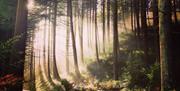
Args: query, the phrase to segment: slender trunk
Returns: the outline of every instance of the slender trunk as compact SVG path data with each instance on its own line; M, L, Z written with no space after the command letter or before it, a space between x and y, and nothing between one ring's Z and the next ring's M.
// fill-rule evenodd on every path
M33 59L33 78L32 76L33 80L33 85L34 91L36 91L36 73L35 64L36 66L35 57L35 52L33 52L33 56L34 54Z
M118 32L118 8L117 10L118 4L117 5L118 1L116 0L114 0L113 3L113 49L114 61L113 65L114 75L114 79L117 80L118 80L118 55L119 47Z
M66 33L66 71L68 75L70 71L69 68L69 41L70 35L70 31L69 28L70 30L69 24L70 26L69 19L70 19L69 16L70 16L69 13L69 8L68 6L67 8L67 26L66 30L67 28ZM67 2L67 7L68 5L68 4Z
M67 19L67 27L66 34L67 32L66 37L66 71L68 75L70 71L69 68L69 36L70 38L69 33L70 35L69 26L69 19Z
M34 46L34 33L36 32L33 32L32 35L32 41L31 41L32 43L31 46L32 44L31 53L30 68L30 89L31 91L35 91L36 87L34 86L36 85L35 82L35 59Z
M46 28L47 24L47 16L46 18L47 12L47 6L44 7L46 7L45 10L45 17L44 22L45 20L44 25L44 35L43 33L44 38L43 51L43 58L44 66L45 76L47 74L46 65L47 65L46 62L47 61L46 58L46 30L47 26Z
M48 33L48 56L47 69L47 76L48 80L52 81L51 80L50 69L50 63L51 59L50 55L51 51L51 45L50 47L51 41L51 7L49 5L49 18L48 16L49 20L48 28L49 26Z
M84 54L83 50L84 52L83 43L83 27L84 23L83 25L84 15L84 11L83 6L82 4L81 17L81 25L79 31L80 29L79 33L80 43L80 49L81 53L80 51L81 55L81 60L83 64L84 62Z
M70 22L71 30L72 42L73 48L74 62L75 68L75 72L78 77L80 77L80 73L79 69L77 56L76 45L75 37L74 32L73 22L72 9L72 0L68 0L68 4L70 12Z
M56 60L56 27L57 23L56 25L57 13L57 7L58 3L57 0L54 0L54 15L53 20L54 18L53 23L53 76L54 78L59 80L60 78L59 73L58 75L58 70Z
M135 6L134 10L135 8L134 12L135 10L136 22L136 30L137 34L136 34L139 38L140 36L140 25L139 12L139 0L135 0Z
M159 32L160 48L160 60L161 76L161 91L165 91L168 90L169 82L168 84L169 80L168 82L169 78L168 65L169 62L167 62L171 60L169 60L170 58L170 53L168 47L170 32L171 22L172 21L171 18L171 0L159 0L158 5L159 3L159 12L160 10L159 15Z
M147 61L148 57L147 59L148 55L148 51L147 38L148 37L147 30L147 23L146 18L147 20L146 11L146 6L147 8L146 0L141 0L141 28L142 26L141 31L143 32L144 38L144 62L145 60L146 64L149 64L148 59Z
M96 3L97 5L97 0L95 0L94 4L95 12L95 18L94 16L95 20L94 23L95 21L95 45L96 55L96 59L99 63L99 58L98 45L98 37L97 33L98 33L97 20L97 7Z
M122 18L125 31L127 32L127 29L125 19L125 7L124 6L126 5L126 1L125 3L121 2L122 4Z
M107 26L108 34L107 32L108 36L108 41L110 41L110 0L107 0Z
M158 17L159 19L158 14L158 0L154 0L152 1L153 5L153 25L156 29L158 32L158 29L159 25L158 27L159 22Z
M94 8L92 8L93 6L93 2L95 1L91 0L90 1L90 34L89 32L90 36L90 40L89 43L91 44L89 44L92 49L92 40L93 36L92 38L93 34L93 24L92 24L94 17Z
M90 17L89 21L90 19L89 24L90 24L89 27L89 32L88 37L89 35L88 40L88 46L91 47L91 37L92 25L92 8L91 10L92 6L92 3L91 5L92 1L93 0L90 0L90 15L89 19ZM88 24L87 23L87 25L88 25Z
M105 54L105 43L106 45L105 41L106 43L105 39L106 35L105 37L106 33L105 28L105 0L103 0L102 3L102 13L103 19L102 17L103 27L103 51Z
M134 17L133 6L133 0L131 0L131 27L133 32L134 30L134 18L133 15Z
M152 4L153 2L153 23L154 31L155 43L155 47L156 59L157 63L160 59L158 58L160 57L159 53L160 55L159 41L159 27L158 26L159 22L158 17L159 19L158 14L158 0L153 0Z

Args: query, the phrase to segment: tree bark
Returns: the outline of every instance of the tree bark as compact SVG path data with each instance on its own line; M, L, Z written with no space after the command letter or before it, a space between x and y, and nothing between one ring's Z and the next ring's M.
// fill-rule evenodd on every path
M70 18L69 17L70 15L68 3L67 4L67 21L66 19L67 25L67 26L66 30L67 28L66 33L66 71L68 75L70 71L69 68L69 42L70 34L70 30L68 29L70 29L69 25L71 24L69 22Z
M155 50L156 56L156 60L159 64L159 60L161 59L159 59L160 55L158 54L160 54L159 41L159 28L158 23L159 25L159 21L158 17L159 19L158 10L158 0L153 0L152 4L153 2L153 24L154 30L155 44Z
M50 52L51 48L51 44L50 46L51 42L51 35L52 37L51 32L51 8L49 5L49 12L48 21L49 19L48 23L49 21L48 28L49 26L48 31L48 54L47 67L47 76L48 80L50 80L51 82L52 78L51 80L50 69L50 63L51 59L50 55L51 51ZM50 4L51 6L51 3Z
M118 1L116 0L114 0L113 3L113 49L114 61L113 65L114 75L114 80L118 80L118 55L119 47L118 32L118 8L117 10L118 5Z
M135 8L134 8L136 20L136 30L135 28L136 32L135 30L137 36L140 37L140 33L141 33L140 29L140 25L139 12L139 8L140 4L139 6L139 0L135 0Z
M131 0L131 27L133 32L134 30L134 15L133 8L134 10L133 5L133 0Z
M148 66L149 63L148 60L147 56L148 58L148 50L147 39L148 35L147 30L147 23L146 19L147 19L146 13L146 9L147 5L146 2L147 4L146 0L141 0L141 26L142 24L141 29L142 33L143 31L144 43L144 60Z
M79 27L79 33L80 47L80 54L81 62L84 63L84 50L83 46L84 48L83 43L83 27L84 23L83 25L84 18L84 15L83 2L82 0L79 0L79 11L78 9L79 13L78 17L79 25L78 23ZM81 12L80 13L80 11L81 11Z
M169 52L168 48L169 38L171 23L172 19L171 21L171 0L159 0L159 6L158 4L159 8L159 32L160 48L160 60L161 76L161 91L164 91L168 89L169 84L168 79L169 79L168 64L169 58L170 60Z
M56 25L57 21L56 23L57 15L57 7L58 3L57 0L54 0L54 15L53 20L54 18L53 23L53 77L58 80L60 80L60 75L59 77L58 70L56 60L56 27L57 23Z
M83 28L84 22L83 24L84 18L84 13L83 4L82 6L81 19L81 24L80 35L80 39L81 53L81 60L83 64L84 62L84 51L83 38Z
M20 36L19 40L13 45L13 48L16 49L18 57L14 57L12 52L12 58L11 63L17 66L16 67L16 68L11 70L11 71L17 78L21 78L20 79L17 83L14 84L16 85L10 86L8 89L7 87L8 91L14 91L12 90L16 89L16 91L21 91L23 88L23 82L24 72L24 68L25 52L26 41L27 21L27 15L28 13L26 5L27 5L27 0L18 0L16 15L16 19L15 26L14 36Z
M71 32L72 40L73 50L74 62L75 68L75 72L78 77L80 77L80 73L78 63L77 55L76 44L74 32L73 22L72 9L72 0L68 0L68 5L70 9L69 8L70 12L70 20Z
M108 36L108 41L110 41L110 0L107 0L107 26L108 34L107 32Z
M95 45L96 55L96 59L99 63L99 56L98 43L98 34L96 33L98 33L97 20L97 0L95 0L94 4L95 16L94 15L95 21L94 20L95 24L94 22L95 26Z
M46 57L46 36L47 38L46 34L46 30L47 26L46 28L47 24L47 6L45 6L45 11L44 24L44 33L43 31L44 34L43 35L44 39L43 43L44 41L43 48L43 57L44 67L45 75L47 75L46 64L47 66L46 60L47 62Z
M105 45L106 41L105 40L106 36L105 25L105 0L102 0L102 13L103 19L102 17L103 29L102 27L103 31L103 51L105 54Z

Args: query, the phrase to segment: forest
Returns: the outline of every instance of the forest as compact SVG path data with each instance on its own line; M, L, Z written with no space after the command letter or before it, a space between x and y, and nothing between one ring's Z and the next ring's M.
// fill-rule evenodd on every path
M180 91L180 54L178 53L180 50L180 0L0 0L0 91Z

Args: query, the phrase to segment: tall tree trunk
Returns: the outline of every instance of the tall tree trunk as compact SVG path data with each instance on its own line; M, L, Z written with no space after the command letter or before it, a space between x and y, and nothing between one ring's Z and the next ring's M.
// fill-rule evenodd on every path
M146 0L141 0L141 24L143 29L147 28L147 24L146 17L147 19L146 12L147 5L146 2L147 4Z
M32 35L32 42L31 46L32 44L31 53L30 67L30 90L33 91L36 89L35 85L36 87L35 80L35 59L34 46L34 37L35 33L33 30Z
M76 44L74 32L73 22L72 9L72 0L68 0L68 4L70 12L70 22L71 30L72 42L73 48L74 62L75 68L75 72L78 77L80 77L80 73L78 63L77 52L76 48Z
M56 60L56 27L57 23L56 25L57 13L57 7L58 3L57 0L54 0L54 15L53 20L54 18L53 23L53 77L56 79L60 80L60 75L59 77L58 70Z
M70 27L69 28L70 22L69 24L70 17L69 19L70 14L69 9L70 9L68 5L68 2L67 5L67 21L66 19L67 25L67 26L66 30L67 28L66 33L66 71L68 75L70 71L69 68L69 43L70 33L70 29L69 31Z
M139 38L140 36L140 25L139 12L139 8L140 4L139 6L139 0L135 0L135 4L133 5L135 5L134 12L135 10L136 23L136 34Z
M108 41L110 41L110 0L107 0L107 26L108 34L107 32L108 36Z
M131 0L131 27L133 32L134 30L134 16L133 18L134 14L133 10L134 8L133 7L134 3L133 5L133 0Z
M27 0L18 0L16 15L16 19L15 26L14 36L18 36L21 35L20 39L13 45L13 48L15 48L18 54L18 57L14 57L12 53L12 58L11 62L12 64L16 64L16 68L14 69L12 69L12 73L15 74L16 77L21 79L20 81L16 83L12 86L9 87L11 88L7 88L8 91L12 91L14 90L21 91L23 88L23 83L24 71L24 67L25 51L26 38L27 22L27 9L26 4L27 6Z
M139 17L139 1L135 0L132 0L132 5L133 3L132 7L133 7L132 13L133 11L133 17L132 15L133 19L133 23L134 31L135 39L137 43L136 44L136 48L139 48L140 44L139 42L140 38L140 26L139 22L140 24Z
M120 2L122 6L121 5L122 9L121 8L122 15L122 19L125 31L127 32L127 30L125 18L125 11L126 7L124 6L126 6L126 2L120 1L122 2Z
M119 47L118 32L118 8L117 10L118 5L118 1L116 0L114 0L113 3L113 49L114 61L113 65L114 75L114 79L117 80L118 80L118 55Z
M105 44L106 40L105 42L106 35L105 37L106 33L105 28L105 0L102 0L102 13L103 19L102 17L103 29L102 27L103 31L103 51L105 54Z
M153 7L153 26L156 28L154 29L158 31L158 29L159 25L158 27L159 22L158 17L159 19L158 10L158 0L154 0L152 1Z
M154 0L152 1L153 5L153 23L154 31L155 43L155 47L156 59L157 63L160 59L159 60L160 54L159 56L160 52L159 48L160 50L159 45L159 25L158 27L159 22L158 17L159 19L158 10L158 0Z
M168 66L168 61L170 61L169 58L170 60L170 56L168 46L171 26L171 0L159 0L159 12L160 10L159 15L159 32L160 48L160 60L161 76L161 91L165 91L167 90L169 85L168 81L169 77Z
M50 55L51 51L50 52L51 48L51 45L50 47L51 41L51 7L49 5L49 14L48 21L49 19L48 30L48 55L47 68L47 76L48 80L52 81L51 80L50 69L50 63L51 59ZM51 4L51 3L50 2L50 4Z
M91 38L92 26L92 0L90 0L90 15L89 19L90 17L89 21L90 20L89 24L90 22L89 29L89 33L88 36L89 34L88 41L88 46L91 47Z
M44 33L43 31L44 35L43 33L44 40L43 49L43 55L44 69L45 75L47 75L46 64L47 66L46 60L47 62L46 57L46 36L47 38L46 34L46 30L47 26L46 28L47 24L47 6L45 6L45 13L44 26Z
M97 20L97 0L95 0L94 4L95 16L94 15L95 22L94 20L95 24L94 22L95 26L95 45L96 55L96 59L99 63L99 56L98 43L98 34L96 33L98 33Z
M146 18L147 20L146 11L146 6L147 8L146 0L141 0L141 26L142 24L141 29L142 33L143 31L144 39L144 60L146 63L147 65L148 63L148 59L147 61L148 57L147 59L148 55L148 51L147 38L148 37L147 30L147 23Z
M79 35L80 39L80 47L81 53L80 51L81 55L81 60L83 64L84 62L84 54L83 50L84 52L83 39L83 27L84 23L83 25L84 17L84 12L83 5L82 3L81 14L81 25L79 30L80 30L79 34L80 33ZM82 2L82 1L81 0L81 2Z
M83 25L84 15L83 2L84 1L80 0L78 2L79 5L78 10L78 25L79 35L79 39L80 43L79 41L80 45L80 54L81 62L84 63L84 58L83 49L84 51L83 44L83 27L84 23Z

